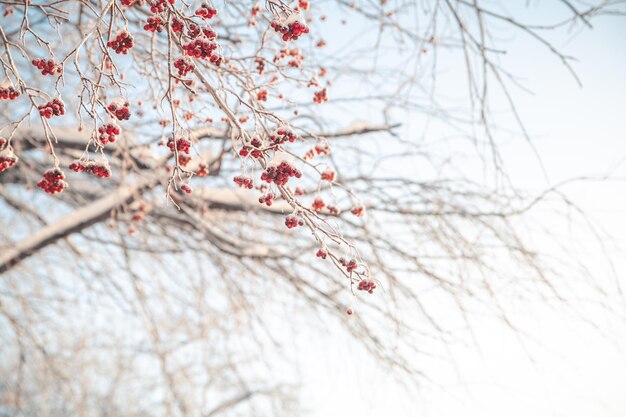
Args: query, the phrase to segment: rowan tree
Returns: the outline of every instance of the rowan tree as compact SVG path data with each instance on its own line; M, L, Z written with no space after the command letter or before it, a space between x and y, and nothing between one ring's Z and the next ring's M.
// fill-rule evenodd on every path
M507 282L521 276L520 293L567 299L547 263L525 242L518 223L545 201L571 206L554 187L538 195L526 195L509 183L498 150L498 137L489 104L493 93L506 98L522 140L529 139L511 94L518 75L500 63L507 47L500 35L513 33L529 38L576 79L571 60L552 43L549 36L572 27L589 27L597 16L624 14L620 1L556 1L563 14L531 20L507 13L503 2L453 0L431 1L303 1L63 0L44 2L2 1L1 27L0 201L2 248L0 254L0 356L2 404L14 415L185 415L290 414L293 389L258 369L261 363L274 360L273 323L284 315L319 316L351 332L375 359L417 379L425 378L413 358L452 336L423 298L433 289L456 308L456 315L465 321L468 303L483 302L506 320L506 310L499 302L497 270L503 258L517 266ZM486 182L447 171L454 156L429 145L446 142L444 136L421 140L422 133L403 130L407 111L456 133L495 180ZM455 57L465 70L464 102L456 108L437 97L438 58Z

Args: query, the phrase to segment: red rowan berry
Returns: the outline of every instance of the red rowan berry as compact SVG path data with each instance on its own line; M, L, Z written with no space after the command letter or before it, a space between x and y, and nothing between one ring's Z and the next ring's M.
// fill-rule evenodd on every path
M5 84L1 85L0 86L0 100L15 100L20 94L20 92L13 87L13 86Z
M124 101L119 99L108 105L107 109L110 114L119 120L127 120L131 117L130 108L130 104L128 101Z
M56 98L51 101L42 105L39 105L38 108L40 115L41 116L49 119L54 116L62 116L65 112L64 103L59 99Z
M317 212L320 212L325 206L325 204L322 198L318 197L314 200L314 201L312 205L313 210Z
M19 158L15 155L11 149L2 149L2 146L0 146L0 173L14 166L18 162Z
M134 42L133 38L130 33L126 30L122 30L117 34L115 38L107 43L107 46L112 49L118 54L127 54L129 49L130 49L134 46Z
M165 23L163 19L157 15L153 15L153 16L148 17L146 26L145 24L144 26L144 30L154 32L162 32Z
M188 139L184 138L179 138L175 140L172 136L168 140L167 145L172 153L178 152L181 153L189 154L190 152L191 143Z
M62 192L67 187L67 183L64 181L65 177L64 173L58 168L54 168L49 170L44 173L43 177L37 184L38 187L42 189L49 194L53 194Z
M252 178L251 178L244 176L237 176L233 178L234 182L241 187L251 189L255 188L254 187Z
M336 174L334 170L332 168L328 167L327 167L325 171L321 173L321 179L324 180L331 182L335 180L336 176Z
M204 19L210 19L217 15L217 10L206 3L203 3L200 7L200 8L195 11L195 15L199 16Z
M53 75L57 73L62 73L62 67L56 64L55 60L34 59L31 63L41 71L42 75Z
M121 131L119 127L114 123L116 122L111 121L102 126L98 127L98 140L104 145L110 143L114 143Z

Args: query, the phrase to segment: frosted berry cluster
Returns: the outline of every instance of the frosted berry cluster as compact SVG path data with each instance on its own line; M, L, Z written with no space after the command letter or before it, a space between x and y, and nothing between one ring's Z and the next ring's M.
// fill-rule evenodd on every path
M252 178L245 176L237 176L233 178L234 182L239 186L243 188L253 189L254 187Z
M180 153L190 154L191 143L188 139L184 138L179 138L175 140L173 137L168 139L167 145L171 152L174 153L177 151Z
M160 13L164 12L167 6L167 3L174 4L176 0L153 0L149 2L150 8L150 9L152 13Z
M218 11L207 3L203 3L200 7L200 8L195 11L195 15L196 15L204 19L211 19L217 15Z
M118 54L127 54L129 49L130 49L134 46L134 42L133 38L129 32L124 29L117 34L115 38L107 43L107 46L112 49Z
M324 201L321 197L318 197L313 201L312 206L313 210L317 212L319 212L323 210L325 206L325 202Z
M119 120L127 120L131 117L130 107L130 103L127 101L118 100L111 103L107 106L107 110L111 115Z
M327 90L326 88L323 89L314 93L314 97L313 99L314 103L319 104L320 104L324 103L328 101Z
M198 24L190 24L189 26L188 33L187 33L190 38L194 39L202 35L204 35L207 39L211 40L215 40L217 37L217 33L209 26L201 28Z
M321 177L321 179L327 181L331 182L335 180L336 176L336 174L334 170L332 168L328 167L322 172Z
M283 126L275 129L270 136L271 145L276 146L282 144L286 142L290 142L292 143L297 139L297 135L289 127Z
M9 149L2 149L0 152L0 173L12 167L17 163L19 158ZM2 147L0 145L0 150Z
M94 161L88 161L86 164L79 160L76 160L69 165L70 169L76 172L84 172L91 173L101 178L109 178L111 175L111 171L110 169L104 160Z
M277 19L271 22L271 27L278 33L282 34L283 41L296 40L304 34L309 33L309 29L302 19L299 15L294 14L285 20L281 20Z
M357 261L353 259L347 260L343 257L339 259L340 264L346 268L347 272L351 273L352 272L358 267Z
M195 175L202 177L210 175L209 174L209 170L207 164L203 162L200 162L196 171L195 170Z
M296 216L294 215L287 215L285 219L285 224L289 229L294 228L298 226L302 226L304 225L304 221Z
M42 189L49 194L53 194L62 192L67 187L67 183L64 181L65 177L64 173L58 168L54 168L45 172L43 177L37 184L38 187Z
M179 76L186 76L187 74L195 69L195 67L191 61L189 59L185 58L179 58L174 62L174 66L177 70Z
M165 23L162 18L157 15L155 15L153 16L148 17L146 26L145 24L144 26L144 30L152 32L162 32Z
M98 128L98 140L104 145L115 142L117 138L121 131L119 127L114 122L110 122Z
M359 204L357 205L356 205L351 209L351 213L356 216L359 217L360 217L364 216L365 212L365 208L363 205Z
M291 164L286 161L282 161L280 164L276 165L268 166L261 176L261 180L262 180L268 183L274 183L279 186L285 185L291 177L301 178L302 174L298 169L294 168Z
M64 103L59 99L56 98L51 101L42 105L39 105L38 108L40 115L41 116L49 119L54 116L62 116L65 112Z
M219 66L224 58L217 52L218 44L207 37L203 35L196 38L182 46L186 54L192 57L200 59L208 59L212 63Z
M262 155L262 141L258 138L253 138L250 143L250 145L244 145L240 151L239 150L239 155L245 157L249 155L255 158L260 158Z
M6 85L0 85L0 100L15 100L20 94L20 92L13 87L14 86Z
M32 64L41 71L42 75L46 76L47 75L53 75L57 73L62 73L62 66L57 64L54 60L35 59L32 60Z
M326 259L328 255L327 251L323 249L319 249L316 253L316 256L322 259Z
M331 151L331 149L329 145L325 142L320 141L316 144L314 148L317 155L330 155Z
M360 291L366 291L371 294L372 294L374 289L376 288L376 284L374 281L368 280L363 280L359 282L357 289Z
M273 193L267 193L267 194L260 196L258 200L260 204L266 204L267 206L271 206L275 197Z

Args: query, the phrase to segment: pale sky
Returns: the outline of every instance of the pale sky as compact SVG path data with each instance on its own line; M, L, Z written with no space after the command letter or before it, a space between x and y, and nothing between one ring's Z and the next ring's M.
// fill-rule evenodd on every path
M589 320L599 323L608 334L607 338L580 321L537 305L526 304L527 310L519 311L518 317L541 343L528 340L523 348L519 338L495 319L483 318L474 329L481 346L482 353L472 346L452 346L459 377L455 376L446 364L422 363L421 368L441 384L440 388L427 385L410 393L373 364L367 355L359 353L355 342L340 336L310 342L304 333L298 344L310 356L302 369L304 403L311 416L374 417L382 416L485 417L553 417L626 417L626 350L626 327L624 322L589 308L585 311ZM579 182L563 189L585 209L592 220L610 233L614 240L609 249L621 284L626 287L626 260L619 247L626 248L626 62L626 26L622 19L602 18L595 21L594 30L581 33L568 42L558 44L579 60L574 66L584 86L580 89L558 61L529 47L524 39L513 41L510 48L528 48L528 54L518 53L505 62L526 77L525 84L535 95L516 93L515 99L548 173L551 185L572 177L612 174L612 180L604 182ZM518 188L537 190L546 188L547 184L529 147L523 141L515 140L503 147L507 168ZM598 247L582 229L563 234L562 243L571 247L601 281L613 279ZM549 251L551 246L538 241L539 249Z

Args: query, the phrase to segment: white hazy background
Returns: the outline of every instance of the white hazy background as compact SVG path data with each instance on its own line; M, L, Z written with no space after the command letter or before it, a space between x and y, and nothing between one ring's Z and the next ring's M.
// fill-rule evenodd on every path
M514 311L515 319L526 329L534 329L528 337L507 329L497 317L486 317L473 323L480 349L470 339L449 348L455 361L451 364L416 358L416 364L434 381L417 390L401 386L395 378L378 368L358 347L357 342L338 336L331 340L309 340L305 331L293 346L302 359L303 398L307 411L314 417L420 416L453 417L529 417L626 417L626 329L623 320L592 308L585 308L584 316L603 327L601 332L580 320L538 304L525 303L526 311ZM539 191L570 178L611 176L608 181L580 181L562 188L584 210L596 226L609 232L613 239L603 253L591 235L581 230L563 234L560 243L571 249L600 281L619 280L626 288L626 262L621 248L626 248L626 81L626 25L622 19L606 17L594 20L594 29L565 34L554 44L579 60L573 65L583 84L580 88L558 60L521 35L512 37L508 47L518 53L504 59L505 67L524 77L523 83L533 94L514 91L515 102L547 171L548 183L530 147L518 136L501 147L508 174L519 189ZM551 252L551 243L533 242L539 252ZM546 218L542 226L550 228L552 219ZM606 257L614 261L612 271ZM626 307L620 306L622 317Z

